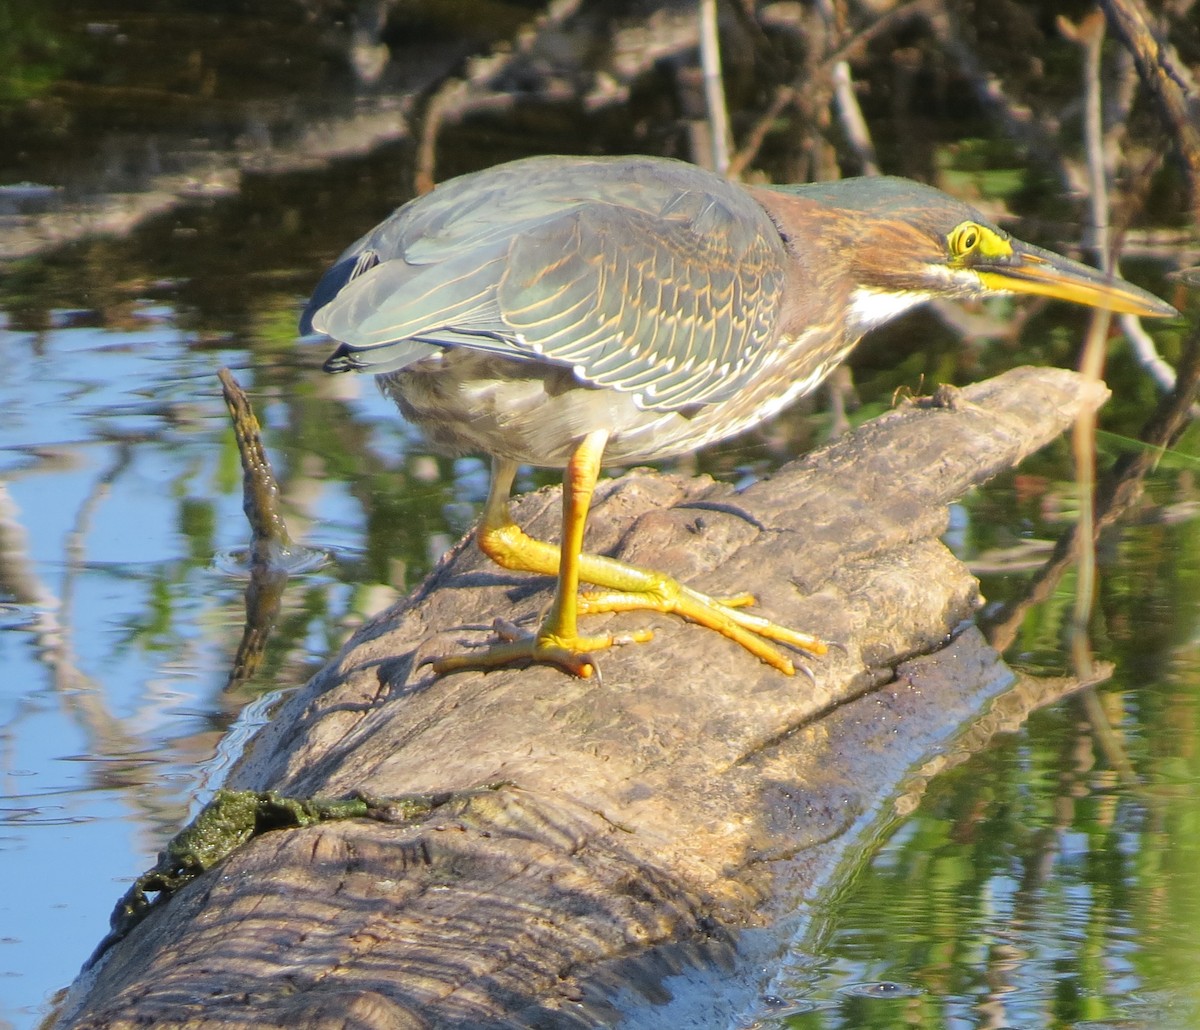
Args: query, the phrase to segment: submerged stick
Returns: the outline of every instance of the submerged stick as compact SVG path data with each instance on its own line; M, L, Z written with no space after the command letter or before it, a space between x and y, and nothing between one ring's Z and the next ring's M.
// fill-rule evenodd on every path
M281 609L283 592L289 573L279 560L291 549L291 542L279 504L280 491L262 440L261 429L247 395L227 367L218 370L224 398L232 420L243 470L243 508L252 531L249 559L250 580L246 589L246 616L242 637L233 661L226 687L227 691L247 681L260 667L268 638Z

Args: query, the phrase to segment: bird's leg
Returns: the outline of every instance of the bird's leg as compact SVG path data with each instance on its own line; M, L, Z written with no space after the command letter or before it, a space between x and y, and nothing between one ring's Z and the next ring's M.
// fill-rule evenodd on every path
M581 551L588 512L608 434L598 430L584 438L570 458L564 477L562 547L529 537L511 518L508 501L517 465L503 458L494 461L492 480L476 540L484 553L503 568L558 576L554 599L536 634L497 642L470 654L441 657L430 662L438 674L463 669L485 669L535 662L553 663L579 677L591 677L595 667L589 653L621 643L648 641L653 634L648 630L620 636L609 634L580 637L577 624Z
M435 672L503 667L536 661L553 663L576 675L587 677L595 671L590 653L619 643L648 641L653 634L648 629L615 638L611 633L581 638L576 622L580 614L640 610L673 613L715 630L743 646L762 661L791 676L795 664L768 641L784 643L818 656L826 652L826 645L814 636L779 626L762 617L738 609L754 603L749 593L718 600L688 587L666 575L603 556L582 553L584 529L608 433L599 431L588 435L572 455L565 474L563 492L563 534L561 547L529 537L511 518L508 501L517 466L513 462L498 459L493 466L492 482L477 536L480 549L503 568L558 576L555 598L536 634L501 640L470 654L443 657L431 661ZM598 588L579 594L580 581Z

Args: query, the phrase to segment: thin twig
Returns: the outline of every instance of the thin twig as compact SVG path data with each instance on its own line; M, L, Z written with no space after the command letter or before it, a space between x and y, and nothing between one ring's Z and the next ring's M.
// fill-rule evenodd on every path
M848 142L859 159L860 171L863 175L880 175L880 169L870 132L854 91L851 69L848 62L840 61L834 67L832 75L836 111Z
M1078 45L1083 52L1084 138L1089 183L1090 233L1103 270L1111 271L1109 239L1109 205L1103 146L1102 101L1100 80L1102 47L1105 23L1098 11L1075 26L1062 16L1057 22L1063 35ZM1081 413L1073 428L1073 447L1080 507L1078 522L1077 578L1070 637L1070 648L1076 673L1085 679L1093 667L1089 630L1095 595L1096 567L1094 542L1096 453L1095 440L1097 421L1094 410ZM1105 310L1096 310L1092 314L1080 362L1080 373L1092 381L1102 378L1111 314Z
M741 179L751 163L757 156L766 138L783 112L794 102L797 96L797 90L792 85L782 85L776 89L770 103L746 134L744 144L731 156L727 170L727 176L732 179Z
M880 170L871 135L854 89L853 76L849 61L844 58L832 65L829 73L833 91L833 108L849 145L858 158L860 175L878 175ZM833 34L843 35L844 13L834 0L819 0L817 6L827 25L827 37Z
M881 15L871 24L856 32L836 49L824 57L817 69L820 74L829 75L837 64L853 57L861 55L867 44L882 33L899 26L911 18L922 16L928 18L941 7L937 0L911 0Z
M1174 389L1161 399L1156 410L1138 436L1145 446L1119 459L1096 491L1096 514L1092 530L1093 540L1125 516L1136 504L1144 488L1145 479L1156 467L1163 453L1173 445L1191 422L1191 410L1200 391L1200 327L1196 327L1186 342ZM989 642L1002 652L1013 643L1029 609L1048 598L1074 560L1080 528L1077 522L1058 538L1052 556L1034 577L1025 595L995 611L984 621Z
M1100 0L1110 23L1132 54L1142 79L1156 100L1168 127L1167 136L1174 144L1188 179L1193 221L1200 226L1200 120L1196 117L1200 99L1196 87L1173 47L1158 38L1151 28L1151 15L1141 0Z
M730 160L728 176L735 179L741 178L759 153L766 138L771 132L784 112L804 95L815 88L834 86L838 67L853 57L860 54L871 40L912 18L920 16L930 17L937 6L936 0L909 0L878 17L816 62L808 62L800 76L794 82L777 86L767 107L744 137L743 143Z
M1104 31L1104 17L1098 10L1075 25L1061 15L1058 20L1058 27L1063 36L1081 47L1085 56L1085 134L1091 216L1092 248L1102 269L1114 277L1121 276L1118 249L1111 232L1108 182L1113 171L1109 155L1118 152L1118 146L1105 147L1100 82L1101 47ZM1148 373L1164 393L1174 386L1175 372L1159 354L1153 340L1135 314L1121 314L1118 320L1139 365ZM1116 132L1123 132L1123 112L1119 112ZM1126 97L1122 107L1127 106L1132 98Z
M988 636L993 645L1003 651L1012 643L1028 609L1046 599L1077 556L1081 562L1078 584L1072 651L1077 667L1087 668L1090 662L1085 633L1080 630L1091 610L1092 574L1083 567L1101 533L1127 513L1140 497L1146 476L1153 470L1162 451L1173 444L1188 423L1200 384L1200 328L1190 336L1172 391L1163 400L1140 436L1149 446L1119 461L1105 483L1093 493L1090 486L1094 477L1094 441L1089 443L1082 457L1077 457L1082 496L1088 500L1078 521L1057 540L1054 554L1034 579L1025 597L995 613L989 621ZM1102 340L1107 331L1108 313L1097 311L1082 368L1097 373L1103 360ZM1093 25L1090 33L1067 34L1087 47L1086 90L1098 89L1100 33ZM1094 162L1102 150L1094 138L1088 138L1088 155ZM1082 425L1082 421L1076 425L1076 440L1085 433L1091 442L1092 430ZM1097 120L1088 118L1089 136L1096 131ZM1107 210L1096 222L1107 226ZM1107 258L1106 247L1100 253Z
M466 84L462 79L451 78L442 82L435 92L426 101L421 118L414 164L414 190L417 195L423 195L431 191L437 183L436 161L438 136L448 111L452 108L462 109L468 93Z
M717 0L700 0L699 16L700 36L700 48L705 102L711 137L710 141L713 170L721 175L727 174L730 162L730 131L721 64L717 14Z

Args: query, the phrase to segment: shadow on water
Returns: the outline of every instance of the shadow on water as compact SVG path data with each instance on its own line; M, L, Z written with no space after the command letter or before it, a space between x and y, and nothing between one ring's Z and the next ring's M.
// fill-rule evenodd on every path
M296 347L295 316L324 265L412 192L421 170L428 99L467 58L511 37L536 4L339 5L268 0L232 5L159 4L152 14L100 2L67 6L10 0L0 45L0 257L0 337L6 358L0 421L0 865L13 889L0 902L0 1024L32 1027L48 993L69 981L102 933L113 901L182 823L228 759L217 743L253 697L253 721L269 711L269 692L300 684L358 624L412 586L471 523L488 479L482 461L435 457L365 381L320 375L323 347ZM916 811L820 907L758 1013L765 1025L809 1028L966 1025L1074 1026L1095 1019L1186 1026L1197 1005L1199 702L1196 444L1193 430L1162 460L1130 522L1103 538L1094 646L1118 670L1093 707L1063 702L936 781ZM692 123L678 70L689 56L684 5L665 5L658 30L676 43L630 42L640 5L598 5L587 16L599 20L620 6L627 34L600 48L577 22L553 40L563 53L617 66L614 54L639 55L607 100L594 69L582 104L566 57L548 65L545 51L507 67L508 100L441 124L436 135L437 178L536 151L689 153ZM885 169L953 183L1031 214L1021 233L1058 246L1077 232L1037 151L997 138L963 71L932 59L928 31L902 18L855 70ZM855 361L861 419L886 407L896 387L977 378L1023 361L1072 363L1084 316L1052 309L1000 307L970 314L963 343L961 314L924 312L864 343ZM224 690L242 627L245 581L229 558L248 545L237 453L215 372L232 367L254 399L293 538L330 560L291 574L260 669L241 690ZM1049 449L960 506L949 538L958 552L987 566L984 593L997 604L1024 591L1030 547L1039 557L1078 510L1066 445ZM828 420L795 413L744 441L695 457L692 468L748 481L821 438ZM1024 614L1006 654L1016 667L1062 673L1073 582L1069 568L1056 591ZM768 140L761 159L778 179L834 174L841 141L814 124ZM1009 45L1041 54L1044 95L1065 106L1076 89L1047 10L1018 5ZM726 65L737 133L746 133L776 81L735 18ZM1122 350L1108 367L1114 394L1101 451L1120 452L1153 405L1156 391ZM1140 236L1142 262L1125 261L1152 288L1162 286L1163 258ZM794 35L772 26L773 61L809 59ZM1007 55L1014 90L1038 80L1031 58ZM1165 327L1157 340L1172 357L1183 333ZM1169 176L1150 203L1179 195Z

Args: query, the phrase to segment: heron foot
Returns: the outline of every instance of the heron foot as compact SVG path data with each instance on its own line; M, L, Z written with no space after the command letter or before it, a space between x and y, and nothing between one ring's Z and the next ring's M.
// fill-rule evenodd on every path
M639 630L628 633L565 637L544 626L534 634L502 619L497 619L492 626L498 639L469 652L425 659L420 665L429 665L437 676L460 671L489 671L495 669L527 666L531 664L551 664L578 678L588 679L598 672L594 652L625 644L648 642L653 636L652 630Z
M769 641L785 644L816 656L824 655L829 647L816 636L778 625L761 616L741 610L755 603L753 594L743 593L724 598L714 598L686 586L669 577L637 568L638 575L654 578L653 584L638 590L601 590L585 591L579 595L577 608L580 615L622 611L645 610L678 615L690 621L714 630L738 644L767 664L787 675L795 674L795 664Z
M476 654L433 661L435 672L548 662L578 676L589 676L597 669L590 652L613 646L612 636L585 637L576 629L579 615L627 611L669 612L721 633L770 666L790 676L796 672L796 665L774 644L782 644L817 656L826 653L827 645L814 636L774 624L763 617L743 610L756 602L750 592L717 599L685 586L663 573L583 551L584 526L607 434L604 429L588 434L572 455L564 475L562 543L557 545L528 536L512 519L507 502L517 467L512 459L495 459L492 484L477 535L480 550L503 568L557 577L557 585L551 607L536 634L493 643ZM630 635L633 640L649 640L648 631Z

